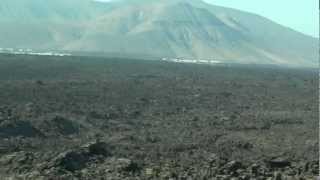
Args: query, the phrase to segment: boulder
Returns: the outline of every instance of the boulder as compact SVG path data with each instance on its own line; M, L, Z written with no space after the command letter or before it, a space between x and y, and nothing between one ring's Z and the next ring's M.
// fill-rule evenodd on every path
M271 167L269 168L284 168L290 166L291 166L291 162L285 158L279 157L275 158L274 158L268 161L267 160L267 164Z
M225 165L225 169L226 169L230 172L235 172L239 169L243 168L243 166L241 162L236 161L232 161L230 162Z
M118 160L118 168L122 171L130 173L135 173L141 170L141 167L136 163L129 159L121 158L119 159Z
M107 143L101 142L97 142L90 144L88 147L88 152L92 155L96 155L111 156L111 148Z
M73 172L85 168L88 164L90 162L97 159L97 158L102 156L103 157L111 156L111 152L109 147L106 143L102 142L93 142L95 143L90 143L77 149L76 149L61 153L54 161L54 163L53 163L55 167L65 169L65 170Z
M56 166L57 166L66 170L74 172L74 171L79 170L80 170L86 167L86 163L88 162L90 157L89 156L86 152L82 151L71 151L67 152L60 154L56 160Z

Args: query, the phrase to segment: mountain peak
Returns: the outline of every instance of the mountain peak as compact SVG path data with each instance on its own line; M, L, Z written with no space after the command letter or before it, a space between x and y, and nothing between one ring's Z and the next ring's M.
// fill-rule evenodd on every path
M109 3L96 3L92 0L57 0L53 1L35 0L2 0L0 4L0 35L0 47L65 50L72 51L87 51L128 54L151 54L158 57L179 57L209 59L216 59L220 61L244 63L283 64L310 66L317 65L317 39L306 36L275 23L263 17L240 11L211 5L199 0L116 0Z
M163 4L161 5L170 4L183 3L196 4L200 4L205 3L201 0L112 0L114 1L110 0L112 1L107 1L110 3L124 5L140 5L157 4Z

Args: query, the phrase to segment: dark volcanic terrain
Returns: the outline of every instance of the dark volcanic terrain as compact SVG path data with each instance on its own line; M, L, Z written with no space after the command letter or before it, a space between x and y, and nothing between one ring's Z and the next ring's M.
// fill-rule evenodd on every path
M75 57L16 56L2 54L0 60L0 179L55 179L157 179L184 180L231 179L235 180L264 179L313 179L318 173L318 75L316 70L308 69L291 69L276 67L233 65L220 64L215 66L171 63L167 62Z

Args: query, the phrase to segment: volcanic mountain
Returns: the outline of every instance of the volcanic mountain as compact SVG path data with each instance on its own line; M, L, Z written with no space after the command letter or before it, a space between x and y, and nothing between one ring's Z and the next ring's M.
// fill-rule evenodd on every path
M199 59L213 59L225 62L290 65L301 66L317 66L318 39L303 34L283 26L261 16L233 9L216 6L197 0L117 0L106 3L88 0L1 0L0 7L0 47L21 48L30 48L40 50L61 50L75 52L94 52L108 54L121 54L125 56L140 56L147 55L158 58L165 57L173 58L177 57Z

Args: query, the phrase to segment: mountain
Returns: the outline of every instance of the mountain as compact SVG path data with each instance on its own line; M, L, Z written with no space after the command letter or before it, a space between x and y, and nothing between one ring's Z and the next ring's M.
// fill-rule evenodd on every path
M288 65L303 66L317 66L318 39L303 34L273 22L261 16L233 9L210 5L199 0L120 0L108 3L104 3L87 0L2 0L0 7L0 47L27 48L42 50L50 49L83 52L99 52L107 54L142 55L150 55L154 57L176 57L210 59L215 59L227 62Z

